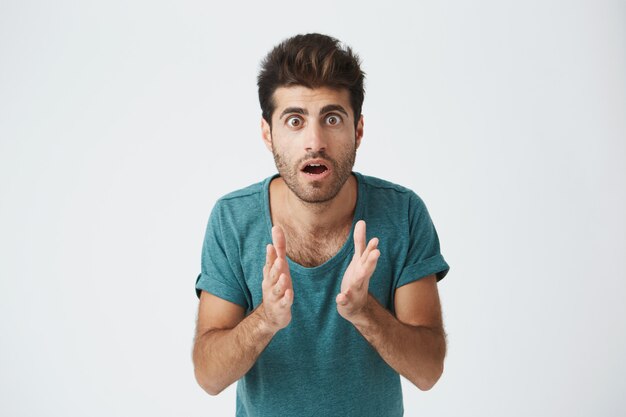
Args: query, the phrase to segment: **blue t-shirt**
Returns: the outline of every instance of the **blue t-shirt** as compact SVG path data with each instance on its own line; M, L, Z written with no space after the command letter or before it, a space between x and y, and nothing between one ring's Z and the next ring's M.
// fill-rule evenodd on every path
M288 259L293 285L294 297L291 323L276 334L254 365L237 383L237 416L360 416L403 416L402 394L399 374L388 365L352 324L337 313L335 298L339 293L343 275L354 254L353 225L360 219L366 220L367 240L378 236L381 255L369 285L369 291L384 307L393 312L395 288L435 273L439 282L450 269L441 254L438 237L423 201L411 190L383 180L354 173L358 183L358 191L352 229L346 242L334 257L317 267L306 268ZM271 240L271 221L269 205L269 184L276 175L261 182L222 197L213 208L207 227L202 253L201 272L196 284L197 293L203 290L242 306L250 313L262 302L262 271L265 261L265 247Z

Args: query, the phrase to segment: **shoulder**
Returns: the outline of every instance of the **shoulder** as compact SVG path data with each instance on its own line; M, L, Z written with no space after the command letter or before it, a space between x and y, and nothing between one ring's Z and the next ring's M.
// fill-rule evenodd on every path
M231 192L224 195L217 200L211 212L209 226L218 226L223 234L241 234L250 233L254 230L260 230L265 225L266 201L267 184L270 182L271 176L259 182Z
M413 191L405 187L386 180L371 176L370 176L355 172L355 174L359 182L365 186L371 189L394 191L398 193L409 193L413 192Z
M267 184L272 177L269 177L261 181L228 193L220 197L216 202L214 207L214 211L230 211L235 210L239 211L253 208L258 210L262 207L264 199L264 193L267 189Z
M364 175L359 173L355 173L359 182L362 187L361 189L367 196L369 202L376 201L395 206L407 206L414 210L416 209L420 210L425 208L425 204L419 195L411 189L406 187L386 180L371 176Z
M259 182L249 185L245 187L228 193L219 198L217 204L238 204L257 197L263 193L264 183L268 180L266 179Z

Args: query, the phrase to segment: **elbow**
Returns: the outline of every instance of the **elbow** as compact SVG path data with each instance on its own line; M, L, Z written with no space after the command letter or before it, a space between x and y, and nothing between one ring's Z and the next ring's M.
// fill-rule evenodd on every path
M446 355L447 346L444 333L441 343L438 344L430 360L423 364L420 370L415 373L411 382L422 391L427 391L433 388L436 383L438 382L442 375L444 370L444 363Z
M212 396L215 396L221 393L229 384L223 384L215 371L211 369L210 363L205 360L201 354L202 348L198 341L198 337L197 335L192 354L192 359L195 379L199 386L207 393Z
M432 370L428 375L421 375L413 378L411 381L416 387L422 391L428 391L433 388L440 378L443 373L443 363L438 367Z
M216 396L222 392L224 388L218 388L209 384L204 383L204 384L199 382L199 384L203 390L207 393L212 396Z
M422 391L428 391L433 388L437 381L437 379L425 380L427 379L423 379L415 381L414 380L414 385L416 385L416 387Z
M195 378L199 386L206 392L210 395L215 396L221 393L225 388L225 387L217 384L209 378L208 378L199 371L197 367L194 370Z

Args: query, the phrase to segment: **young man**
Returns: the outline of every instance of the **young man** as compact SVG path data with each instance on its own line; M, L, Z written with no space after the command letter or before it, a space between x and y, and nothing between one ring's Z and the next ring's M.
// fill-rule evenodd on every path
M319 34L297 35L276 46L265 58L258 78L259 96L262 109L261 133L266 146L273 154L279 174L219 199L210 216L202 253L202 271L195 285L200 301L193 357L197 382L213 396L237 380L237 416L399 416L404 414L399 373L422 390L429 390L442 375L446 346L437 285L449 268L440 252L437 234L422 200L412 190L351 171L363 136L363 75L357 56L333 38Z

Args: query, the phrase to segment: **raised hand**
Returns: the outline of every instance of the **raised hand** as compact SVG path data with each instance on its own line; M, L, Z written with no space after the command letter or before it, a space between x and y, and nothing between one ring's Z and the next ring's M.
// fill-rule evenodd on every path
M272 229L272 238L273 244L268 244L266 248L266 263L263 269L263 280L262 284L263 296L263 313L266 322L274 332L286 327L290 323L291 317L291 308L294 296L292 283L286 255L286 242L284 234L280 226L274 226Z
M337 309L340 315L348 320L354 319L358 315L363 312L367 304L369 281L376 267L380 252L377 248L378 242L378 238L372 238L366 246L366 225L364 221L360 219L355 226L354 237L355 252L352 260L344 274L341 285L341 292L336 296Z

